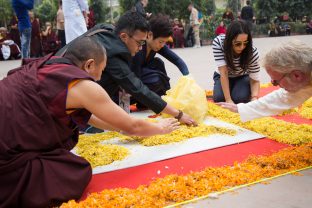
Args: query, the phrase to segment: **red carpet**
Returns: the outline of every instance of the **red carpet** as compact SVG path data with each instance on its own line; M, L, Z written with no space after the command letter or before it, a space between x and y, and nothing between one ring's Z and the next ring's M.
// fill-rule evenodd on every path
M206 167L218 167L226 165L231 165L236 161L240 162L245 159L250 155L266 155L284 148L289 145L279 143L266 138L265 139L261 139L214 149L191 154L162 161L152 163L130 168L94 175L90 183L86 189L82 199L84 199L89 193L102 191L103 189L107 189L123 187L128 188L137 188L139 185L148 184L155 178L164 177L171 174L186 174L192 171L198 171L202 170ZM307 119L302 118L298 115L288 115L277 118L280 119L291 122L301 124L303 123L312 124L312 121ZM278 88L276 87L270 87L261 89L261 94L262 96Z
M166 160L134 167L101 174L94 175L82 198L85 198L89 193L98 192L104 189L119 188L117 187L135 188L143 184L149 184L149 182L158 177L163 177L170 174L186 174L192 171L199 171L207 167L215 167L227 165L231 165L236 161L240 162L245 159L250 155L261 155L270 154L283 148L287 147L287 145L279 143L269 139L261 139L234 145L232 145L215 149L192 154L187 155Z

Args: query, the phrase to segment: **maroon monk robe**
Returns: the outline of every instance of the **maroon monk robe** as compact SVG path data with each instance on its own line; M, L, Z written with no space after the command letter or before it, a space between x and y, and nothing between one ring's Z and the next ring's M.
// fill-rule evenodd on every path
M42 46L44 55L46 55L50 53L54 53L60 49L60 44L58 42L57 37L54 31L49 31L47 35L45 37L43 34L42 39Z
M10 46L10 56L6 59L4 59L2 50L1 49L3 46L2 44L6 45L3 43L8 40L11 41L12 41L10 37L9 36L9 35L5 37L1 39L0 38L0 61L5 60L11 60L20 59L21 57L21 53L20 49L16 43L7 45L9 48Z
M92 175L90 164L86 160L71 153L70 151L78 141L78 125L85 125L91 116L89 112L83 109L78 109L68 116L66 112L66 100L68 84L73 80L80 79L92 79L86 72L74 66L67 64L59 64L43 65L50 58L47 56L9 72L9 75L0 82L0 185L0 207L43 207L54 206L70 199L79 199L90 180Z
M20 37L19 31L17 26L18 24L18 20L16 16L17 15L13 15L13 16L10 22L10 28L11 26L9 34L11 38L19 47L20 48L21 48Z
M41 57L42 55L42 46L41 35L39 19L37 18L35 18L32 22L31 40L30 45L30 56L33 57Z

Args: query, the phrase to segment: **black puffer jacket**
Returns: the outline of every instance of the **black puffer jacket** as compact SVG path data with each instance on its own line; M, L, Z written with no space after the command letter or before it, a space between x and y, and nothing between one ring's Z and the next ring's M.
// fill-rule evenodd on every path
M81 36L91 35L89 34L96 33L92 36L96 36L106 49L108 58L106 67L102 75L101 79L98 83L104 88L112 99L116 102L118 102L118 92L120 88L124 89L127 93L131 94L133 98L137 100L141 103L148 107L156 113L160 113L166 107L167 103L159 96L142 83L140 79L131 71L130 66L132 59L131 55L125 44L121 40L114 32L113 26L105 24L99 24ZM59 54L63 52L67 46L63 47L58 53ZM105 29L107 31L96 32L96 31L101 29ZM79 37L74 40L78 42Z

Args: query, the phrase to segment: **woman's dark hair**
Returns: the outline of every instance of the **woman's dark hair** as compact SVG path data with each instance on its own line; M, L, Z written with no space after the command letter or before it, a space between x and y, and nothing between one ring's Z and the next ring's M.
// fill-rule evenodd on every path
M147 21L143 16L138 13L133 9L126 12L126 13L121 16L116 24L115 32L116 34L120 34L122 32L126 32L130 35L133 35L136 30L138 30L142 32L148 32L150 28L149 29L149 25Z
M227 30L224 42L224 48L225 60L229 68L234 69L233 56L234 58L233 43L233 42L239 34L247 34L248 36L248 40L247 38L248 43L246 47L242 52L240 56L240 66L243 70L247 70L247 67L252 57L252 37L250 31L246 22L242 20L237 20L239 21L233 21L229 26Z
M163 38L169 37L171 36L173 32L172 29L172 25L170 21L169 16L159 14L157 15L152 17L149 21L151 31L153 34L153 39L155 39L159 37L165 37Z

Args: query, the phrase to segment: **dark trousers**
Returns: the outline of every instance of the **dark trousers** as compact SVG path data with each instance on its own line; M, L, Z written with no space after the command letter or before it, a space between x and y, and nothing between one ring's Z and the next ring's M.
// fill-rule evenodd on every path
M139 78L150 90L161 96L166 94L166 91L170 89L170 81L169 83L170 78L167 75L167 74L164 63L160 58L156 57L155 56L148 64L142 68L141 74ZM131 103L136 103L137 101L137 107L141 108L145 107L144 105L139 102L139 100L135 100L134 98L131 98Z
M246 103L250 101L251 94L250 85L250 80L249 75L245 75L241 76L232 78L229 78L229 82L230 94L232 99L234 103ZM221 75L215 72L213 77L214 81L213 98L214 102L225 102L225 99L221 84L220 76Z
M65 30L58 30L58 38L61 42L61 48L63 48L66 44L65 34Z

